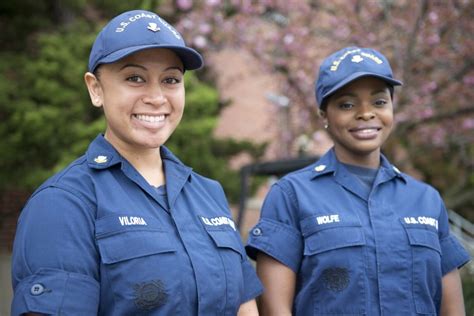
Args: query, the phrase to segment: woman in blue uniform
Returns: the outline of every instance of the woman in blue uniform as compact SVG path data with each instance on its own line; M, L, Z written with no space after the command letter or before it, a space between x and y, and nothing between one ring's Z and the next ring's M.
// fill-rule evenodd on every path
M216 182L199 175L186 166L163 145L178 125L182 117L185 103L184 72L202 67L201 54L186 46L180 34L162 18L151 12L138 10L123 13L109 22L99 34L93 45L85 80L93 105L103 109L107 124L106 132L91 143L86 153L62 171L45 182L30 198L20 216L13 249L12 276L14 290L12 316L27 313L60 315L257 315L255 298L263 290L248 259L233 221L221 186Z
M265 288L261 301L261 314L266 315L437 315L464 315L464 308L461 284L458 269L469 260L469 255L455 238L450 234L446 209L438 192L430 186L414 179L398 170L381 153L381 147L388 137L393 127L393 91L401 82L394 79L387 59L377 51L368 48L348 47L334 53L325 59L321 66L316 86L316 96L325 125L334 142L334 147L314 164L285 176L273 185L264 202L260 220L250 233L247 248L248 254L257 260L257 272Z

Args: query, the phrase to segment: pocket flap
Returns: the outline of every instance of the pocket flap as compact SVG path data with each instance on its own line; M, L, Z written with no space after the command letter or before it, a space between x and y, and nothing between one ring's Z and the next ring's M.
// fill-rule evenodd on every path
M116 225L118 220L116 216L110 216L96 221L96 237L103 263L109 264L131 259L160 253L175 252L176 248L170 237L170 233L159 226L156 220L142 217L143 221L137 219L133 219L128 223L137 223L132 225Z
M430 248L437 251L437 252L441 253L441 249L438 234L434 231L428 229L418 228L409 228L405 226L409 241L410 245L415 246L421 246Z
M304 255L312 255L341 248L357 246L362 246L366 244L364 235L361 227L354 227L347 226L343 227L332 228L321 230L311 235L305 236Z
M243 246L237 233L232 230L207 230L207 231L211 238L213 240L217 247L222 248L228 248L233 250L239 253L244 259L244 253Z

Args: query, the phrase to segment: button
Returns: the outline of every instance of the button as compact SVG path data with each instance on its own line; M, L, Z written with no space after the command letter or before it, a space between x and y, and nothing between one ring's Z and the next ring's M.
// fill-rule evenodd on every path
M262 235L262 233L261 229L257 227L258 228L254 228L252 232L252 233L254 236L258 236Z
M394 171L399 174L401 173L399 169L397 167L393 166L392 166Z
M37 295L41 295L45 290L44 286L41 284L37 283L32 286L30 290L31 294L37 296Z
M319 165L315 167L314 170L318 172L324 171L326 169L326 165Z

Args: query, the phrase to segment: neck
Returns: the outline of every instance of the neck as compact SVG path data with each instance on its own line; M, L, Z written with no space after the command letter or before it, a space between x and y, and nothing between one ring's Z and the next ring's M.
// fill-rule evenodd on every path
M162 159L160 151L160 147L154 148L148 148L140 150L135 148L136 149L131 149L116 144L112 144L114 147L120 154L123 157L139 172L150 185L156 186L160 186L165 184L165 177Z
M362 167L375 169L379 168L380 164L380 150L368 154L366 153L357 154L351 153L350 156L347 152L339 150L336 146L335 148L335 153L338 160L343 163Z
M157 187L165 184L165 177L164 170L159 148L157 150L149 151L146 153L133 153L129 155L123 155L145 179L149 184Z

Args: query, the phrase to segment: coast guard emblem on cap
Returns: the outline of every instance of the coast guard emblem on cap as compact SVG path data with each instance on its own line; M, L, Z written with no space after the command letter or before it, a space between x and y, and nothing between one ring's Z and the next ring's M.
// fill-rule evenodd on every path
M100 164L102 163L106 163L108 160L107 156L103 156L101 155L99 156L98 156L95 158L94 159L95 162Z
M156 23L154 23L150 22L147 27L147 29L148 29L154 32L160 31L160 29Z
M363 61L364 60L360 55L356 55L352 57L351 61L355 63L358 63Z

